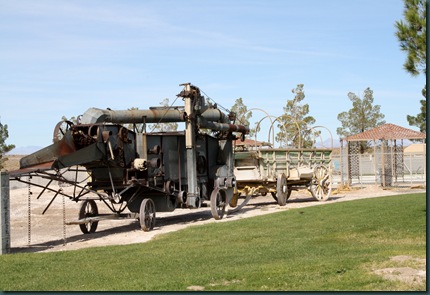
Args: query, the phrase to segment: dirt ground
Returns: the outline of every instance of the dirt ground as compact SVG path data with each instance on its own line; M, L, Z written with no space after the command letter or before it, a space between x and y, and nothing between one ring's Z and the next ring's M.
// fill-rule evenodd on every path
M83 234L77 225L65 225L66 221L77 220L80 204L58 195L43 215L42 213L51 201L55 194L51 192L46 192L38 198L41 189L32 187L15 188L10 190L11 224L11 253L65 251L91 247L96 247L110 245L121 245L147 242L157 236L167 233L180 230L190 226L212 223L225 222L297 208L321 205L366 198L409 193L426 192L424 187L409 188L383 189L377 186L368 186L346 190L334 190L329 200L324 202L315 201L306 190L294 191L286 205L282 207L277 204L270 195L253 197L248 204L239 211L231 212L232 208L227 207L226 214L222 220L214 220L211 215L209 207L202 207L198 209L180 209L167 213L157 213L155 229L149 232L143 232L140 228L139 222L134 219L110 220L100 221L96 232L92 234ZM406 280L418 283L425 282L426 276L425 258L420 269L415 269L402 267L390 269L373 270L373 272L388 279ZM97 202L99 213L111 213L102 202ZM65 187L64 190L71 192L72 187Z
M71 250L97 246L129 244L146 242L158 235L182 229L189 226L211 223L225 222L297 208L320 205L365 198L399 194L410 192L424 192L424 188L410 189L384 189L374 186L369 186L350 190L334 191L327 202L319 202L314 200L306 190L293 191L287 205L282 207L277 204L270 195L253 197L247 205L237 212L231 212L232 208L227 207L226 214L222 220L214 220L211 215L209 206L196 209L177 209L172 212L156 212L156 224L154 230L149 232L144 232L140 229L139 222L134 219L108 220L99 221L96 233L90 234L83 234L78 225L67 225L63 223L78 219L80 204L58 195L43 215L42 213L51 201L55 194L51 192L46 192L39 197L40 188L23 188L11 189L10 193L11 221L11 252L42 252ZM111 213L102 202L97 202L99 213ZM73 187L64 187L64 191L72 191Z

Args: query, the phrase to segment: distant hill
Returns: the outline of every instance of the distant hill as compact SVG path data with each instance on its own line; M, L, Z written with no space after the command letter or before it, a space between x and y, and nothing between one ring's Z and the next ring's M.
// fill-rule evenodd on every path
M331 139L324 140L322 144L321 141L316 140L318 141L315 143L315 147L320 148L324 147L325 148L339 148L340 146L340 144L339 139L333 139L333 147L331 144Z
M12 150L11 151L6 154L8 155L26 155L31 154L43 148L44 147L38 146L26 146L24 147L17 147Z

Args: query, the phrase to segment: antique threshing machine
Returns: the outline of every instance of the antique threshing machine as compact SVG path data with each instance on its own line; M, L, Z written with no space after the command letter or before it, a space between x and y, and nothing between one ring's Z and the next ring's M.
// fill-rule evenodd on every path
M69 122L60 122L54 129L54 144L23 158L20 163L20 169L10 173L11 180L29 183L25 176L40 177L50 180L46 185L38 185L45 190L56 192L54 198L59 194L69 197L72 201L82 201L78 219L68 224L78 224L84 233L95 232L99 221L108 218L138 218L143 231L148 231L154 228L156 211L169 213L177 208L199 208L205 200L210 201L210 209L214 219L221 219L225 212L226 205L232 201L235 187L234 160L232 141L236 138L233 132L241 134L242 139L248 131L248 127L234 124L234 114L225 114L204 99L198 87L185 83L182 91L176 96L184 98L184 107L151 108L147 110L104 110L91 108L84 113L77 124ZM165 123L168 122L185 122L185 131L177 132L146 132L146 123ZM75 188L72 194L67 194L61 189L51 187L53 181L71 184ZM104 216L98 213L97 200L102 201L114 213ZM89 180L82 182L77 179L78 172L83 170L89 174ZM133 130L127 129L123 124L133 124ZM77 176L72 179L64 175L74 174L72 170ZM132 213L124 213L127 208Z

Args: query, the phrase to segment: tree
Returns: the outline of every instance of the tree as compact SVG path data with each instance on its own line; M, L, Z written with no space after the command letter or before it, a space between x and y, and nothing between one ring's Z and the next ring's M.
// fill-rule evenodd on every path
M162 132L177 131L178 125L178 123L174 122L172 123L159 123L151 124L149 128L150 132ZM166 111L169 107L169 100L170 99L166 98L159 104L162 106L161 109L166 109Z
M407 52L407 58L404 64L404 69L412 75L416 76L421 72L426 74L426 0L404 0L405 7L403 15L404 15L405 21L401 20L394 23L397 30L395 34L400 42L400 49Z
M421 112L415 116L413 116L407 115L407 119L410 126L415 126L419 128L420 130L420 132L426 133L426 100L420 100L421 106L420 111L421 109Z
M11 144L6 144L6 141L9 135L8 132L8 128L7 124L3 125L0 120L0 169L4 168L3 164L8 159L3 157L4 155L5 154L15 148L15 145Z
M309 105L301 103L305 99L304 84L298 84L296 88L291 90L295 95L294 100L287 100L287 105L283 107L284 113L279 119L280 123L278 125L280 130L276 136L276 141L280 142L280 145L285 147L290 146L297 148L303 148L312 147L315 142L314 137L320 132L312 132L308 126L315 124L315 119L311 116L308 115L309 111Z
M144 132L162 132L177 131L178 125L179 124L175 122L173 123L158 123L148 124L145 129L144 127L145 127L143 123L135 124L123 124L126 128L130 129L140 133ZM166 98L164 100L160 102L161 107L158 107L158 109L163 110L167 110L169 107L169 100L170 99ZM139 110L139 108L137 107L130 107L132 108L128 108L128 110Z
M417 76L421 73L426 74L426 0L404 0L405 7L403 15L404 15L405 21L401 20L395 22L396 31L396 35L400 43L401 50L407 52L407 57L403 67L408 72L413 76ZM406 115L410 126L415 126L419 127L421 132L426 132L426 100L420 100L421 106L421 112L415 116ZM426 84L421 94L426 98Z
M252 117L252 111L248 111L248 110L247 106L243 103L243 99L242 98L238 98L235 102L231 109L231 112L235 113L236 117L236 122L239 124L250 127L250 125L249 119ZM255 133L259 131L254 128L252 129L250 128L249 135L251 137L255 135Z
M348 93L348 97L352 103L352 107L349 111L338 114L337 119L342 123L342 127L337 128L337 134L342 137L345 137L363 132L386 123L383 119L385 116L380 111L380 105L373 105L374 100L373 95L373 91L369 87L364 90L364 95L363 99L351 92ZM363 153L367 147L367 143L364 143L361 147L361 153Z

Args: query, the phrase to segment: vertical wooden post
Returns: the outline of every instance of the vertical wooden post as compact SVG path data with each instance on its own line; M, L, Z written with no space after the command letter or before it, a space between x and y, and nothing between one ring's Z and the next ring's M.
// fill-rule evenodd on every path
M0 239L1 245L0 250L0 254L6 254L10 252L10 207L9 184L9 173L1 170L0 180L1 184L0 191Z

